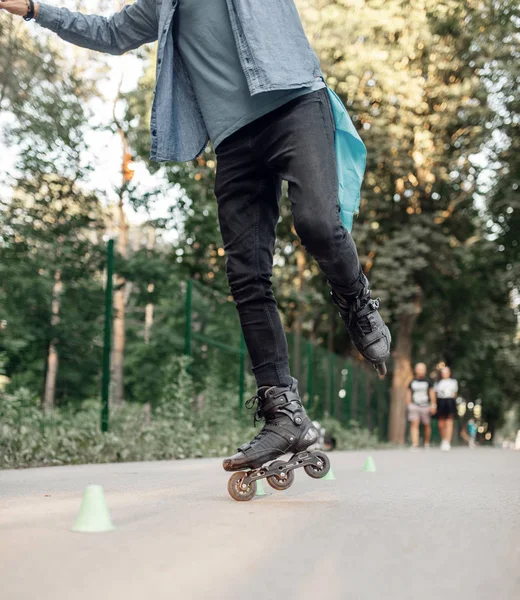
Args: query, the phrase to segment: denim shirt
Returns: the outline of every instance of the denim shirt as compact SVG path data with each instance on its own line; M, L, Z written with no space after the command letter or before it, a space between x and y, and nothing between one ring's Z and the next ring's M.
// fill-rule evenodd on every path
M45 4L40 4L37 22L42 26L54 31L63 39L76 45L111 54L122 54L143 44L158 40L156 79L151 118L151 159L158 161L188 161L200 154L207 143L208 136L190 80L179 53L175 51L172 30L172 22L179 0L138 0L109 18L75 12ZM276 90L287 90L310 86L321 73L319 60L308 42L293 0L227 0L230 18L240 60L251 95Z

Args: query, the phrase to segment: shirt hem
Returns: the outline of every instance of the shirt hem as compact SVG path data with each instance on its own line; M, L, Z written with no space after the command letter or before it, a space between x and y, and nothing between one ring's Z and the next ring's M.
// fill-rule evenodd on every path
M301 93L295 94L291 93L291 90L288 90L287 94L277 100L264 106L262 110L252 112L241 119L232 126L228 128L213 141L213 145L215 149L228 137L235 133L241 128L266 115L294 99L324 88L325 84L318 87L313 87L318 83L314 80L311 86L299 86Z

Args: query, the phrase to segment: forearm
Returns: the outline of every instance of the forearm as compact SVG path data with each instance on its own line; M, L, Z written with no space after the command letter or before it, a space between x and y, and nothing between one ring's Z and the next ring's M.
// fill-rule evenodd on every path
M36 20L38 24L54 32L66 41L79 46L102 52L113 54L121 54L142 44L155 39L157 32L153 22L155 15L146 15L146 19L142 19L142 11L135 10L134 5L126 7L121 11L108 18L97 15L87 15L77 12L72 12L65 8L59 8L43 3L38 5Z
M34 4L34 17L40 25L56 33L63 39L76 45L99 51L115 54L122 54L145 43L156 41L158 33L158 24L156 10L156 0L136 0L133 4L126 6L119 12L108 18L96 15L87 15L77 12L72 12L65 8L59 8L43 3ZM32 14L30 9L35 0L0 0L0 10L21 17L31 18Z

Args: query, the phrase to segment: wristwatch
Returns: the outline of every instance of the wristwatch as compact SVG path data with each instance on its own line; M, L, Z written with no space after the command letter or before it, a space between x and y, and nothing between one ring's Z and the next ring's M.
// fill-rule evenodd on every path
M34 1L32 0L28 0L29 8L27 14L23 17L25 21L29 21L33 19L34 19L35 14L35 10Z

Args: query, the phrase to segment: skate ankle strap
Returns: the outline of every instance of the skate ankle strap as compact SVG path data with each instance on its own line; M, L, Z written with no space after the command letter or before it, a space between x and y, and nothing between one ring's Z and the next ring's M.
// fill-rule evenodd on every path
M264 416L270 413L275 412L283 407L286 407L294 402L301 409L301 401L297 393L291 390L287 390L270 397L266 397L262 403L262 412Z
M379 329L365 335L358 342L361 346L363 350L372 344L386 337L383 329Z
M365 305L357 313L357 318L366 316L379 309L380 299L376 298L377 299L369 299Z

